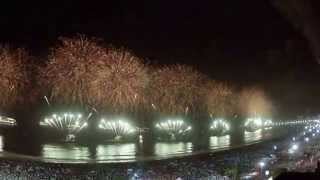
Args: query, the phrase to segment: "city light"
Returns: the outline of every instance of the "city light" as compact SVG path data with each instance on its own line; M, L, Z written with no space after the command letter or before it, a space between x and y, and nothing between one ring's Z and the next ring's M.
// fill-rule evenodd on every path
M265 176L269 176L270 175L270 171L268 170L265 171Z
M293 144L292 147L287 151L291 154L292 154L297 151L299 147L298 146L297 144Z
M275 144L273 147L274 150L277 150L277 146Z
M261 167L262 169L265 165L265 163L263 162L259 162L260 169Z

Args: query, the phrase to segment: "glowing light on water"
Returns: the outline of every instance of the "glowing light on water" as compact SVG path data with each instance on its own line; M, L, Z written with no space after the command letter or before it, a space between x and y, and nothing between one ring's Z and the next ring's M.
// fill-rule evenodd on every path
M71 162L70 160L74 159L75 160L90 160L90 155L89 148L85 146L81 146L70 144L70 146L65 147L64 144L44 144L42 147L41 152L41 156L46 159L46 158L51 159L62 160L68 160Z
M183 120L179 119L168 119L168 120L161 122L160 122L155 125L158 130L165 132L172 136L181 135L183 135L191 131L192 127L186 124Z
M96 149L97 153L96 156L96 160L102 160L102 161L106 160L109 162L115 161L113 162L125 161L123 162L135 160L137 153L138 150L136 144L134 143L118 143L116 144L104 144L98 145Z
M11 126L16 126L17 124L15 119L3 116L0 116L0 125Z
M41 126L45 126L53 128L56 128L57 130L69 132L67 133L71 134L75 134L79 132L88 126L88 121L90 118L92 114L90 113L87 117L83 117L83 115L79 113L71 113L67 112L69 113L61 113L57 114L55 113L50 116L43 119L40 123Z
M221 136L219 137L215 136L211 136L209 140L209 149L213 150L216 149L225 148L230 147L230 135L224 135L226 136Z
M262 140L263 136L262 135L262 131L263 130L259 129L253 132L251 132L245 131L244 135L244 139L245 143L250 143Z
M123 137L126 136L134 134L137 132L136 127L133 126L125 120L124 119L110 120L101 119L100 123L99 124L99 128L105 130L112 132L114 136L114 138L118 139Z
M191 153L193 150L193 144L190 142L186 143L180 142L178 143L156 143L155 146L155 155L160 156L172 156L180 154L184 154Z
M4 151L3 150L4 143L3 140L3 136L0 135L0 152Z

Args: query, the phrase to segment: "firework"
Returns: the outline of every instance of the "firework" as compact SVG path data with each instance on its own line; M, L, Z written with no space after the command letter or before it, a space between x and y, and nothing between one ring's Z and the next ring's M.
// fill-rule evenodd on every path
M171 137L173 139L174 139L178 136L181 136L186 134L192 130L192 127L188 125L181 119L168 119L168 120L161 122L157 123L155 126L158 130L165 133Z
M267 116L271 115L272 107L272 105L265 93L262 89L255 87L251 88L244 88L240 94L239 102L239 106L241 114L248 117L257 116Z
M99 128L104 130L109 131L113 133L114 139L118 140L126 136L129 136L134 134L137 133L136 127L133 126L125 120L121 119L113 120L109 120L101 119L100 123L99 124Z
M90 68L93 73L92 79L90 81L88 92L95 95L90 98L91 104L96 104L102 109L116 112L123 111L133 111L137 109L145 100L145 89L147 86L149 81L146 67L140 59L130 52L123 49L107 48L106 55L104 59L98 62L97 66L92 67Z
M27 88L30 84L30 81L27 69L27 61L31 59L28 54L25 50L21 49L9 49L11 48L1 46L0 49L0 105L3 110L7 110L24 101L22 94Z
M236 112L235 108L236 102L236 98L233 89L229 86L227 84L210 80L209 80L206 86L203 88L205 96L204 103L205 101L207 111L209 112L211 116L224 117L229 116L235 113Z
M127 50L101 46L95 39L89 39L83 36L74 39L62 38L61 45L54 49L50 57L47 66L40 71L40 81L50 102L66 105L79 105L83 107L93 107L103 111L112 111L131 110L136 108L144 98L143 93L148 81L146 70L144 65L140 59Z
M273 124L272 120L268 119L264 119L260 117L257 117L253 118L248 118L245 122L245 128L254 129L252 130L258 129L263 127L265 128L269 128L273 126Z
M268 119L264 120L263 126L265 127L269 127L273 125L273 123L271 119Z
M180 115L185 114L192 112L197 108L200 101L201 93L198 88L201 86L203 75L196 71L192 68L184 65L174 65L172 66L166 66L162 68L155 70L152 74L152 82L150 85L148 92L148 96L152 109L164 114Z
M212 121L210 128L210 130L215 131L222 133L225 133L230 131L230 126L228 122L223 119L216 119Z
M43 126L54 128L60 131L65 132L68 134L70 134L74 135L78 133L82 130L88 126L88 121L90 118L92 114L90 114L86 117L79 113L63 113L59 114L53 114L50 116L43 119L45 120L41 121L40 120L40 125Z
M92 73L89 68L97 63L104 58L106 53L104 48L99 45L95 39L89 39L81 35L79 38L72 39L66 38L61 38L61 44L54 49L49 57L49 61L45 68L40 69L40 82L43 92L50 101L51 102L66 105L80 105L84 106L88 105L88 99L95 95L93 94L88 94L88 82L92 77Z

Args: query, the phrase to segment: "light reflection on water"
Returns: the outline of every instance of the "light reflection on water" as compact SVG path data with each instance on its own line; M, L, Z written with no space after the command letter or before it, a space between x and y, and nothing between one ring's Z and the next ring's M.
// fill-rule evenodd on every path
M246 143L250 143L262 140L263 136L262 135L262 129L259 129L253 132L251 132L245 131L244 136L244 142Z
M118 160L135 159L137 150L136 148L136 144L134 143L126 143L124 144L111 144L99 145L97 146L96 159L99 160L107 160L105 159L112 160Z
M222 136L219 137L213 136L208 139L203 139L206 144L197 144L197 142L152 142L141 144L133 142L129 143L107 144L82 145L74 143L39 143L25 144L18 142L0 134L0 153L4 149L5 151L14 152L27 155L39 156L45 159L70 160L81 160L85 161L89 160L121 162L147 158L162 158L183 155L198 151L215 151L245 145L279 136L284 131L264 130L261 129L253 132L242 131L241 133ZM17 145L15 146L9 146L11 145Z
M176 143L156 143L155 146L155 153L153 153L157 156L168 156L180 154L185 153L191 153L193 148L193 144L190 142L185 143L183 142L178 142Z
M3 137L4 136L0 135L0 152L4 151L3 150L4 142Z
M219 137L215 136L211 136L209 140L209 149L214 150L222 148L226 148L230 147L230 135L224 135L226 136L221 136Z
M61 144L63 145L57 144L44 144L42 147L42 151L41 153L42 157L46 158L57 159L78 159L87 160L90 156L89 150L88 147L82 146L77 146L73 144Z

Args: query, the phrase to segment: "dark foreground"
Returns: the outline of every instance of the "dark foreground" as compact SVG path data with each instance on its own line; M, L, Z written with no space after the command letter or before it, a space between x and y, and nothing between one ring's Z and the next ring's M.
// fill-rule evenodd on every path
M201 179L205 180L218 179L233 179L237 178L246 179L265 179L279 177L282 171L278 170L305 172L313 172L316 166L316 162L320 159L320 133L312 133L319 130L314 129L307 133L303 132L296 135L294 141L292 136L284 138L275 139L261 143L230 150L213 153L209 153L177 158L162 160L127 163L89 164L72 164L48 163L12 157L2 158L0 161L0 179L38 180L39 179L90 179L114 179L118 180L131 179L170 179L174 180L189 179ZM299 144L299 148L293 153L289 151L293 144ZM306 137L311 139L307 142L303 142Z
M229 179L236 176L240 177L254 171L257 164L262 158L270 157L273 152L272 145L276 142L274 141L261 144L251 145L253 146L223 152L211 154L200 155L175 159L137 163L111 164L50 164L41 162L4 159L0 160L0 179L46 179L50 178L55 179L139 179Z

